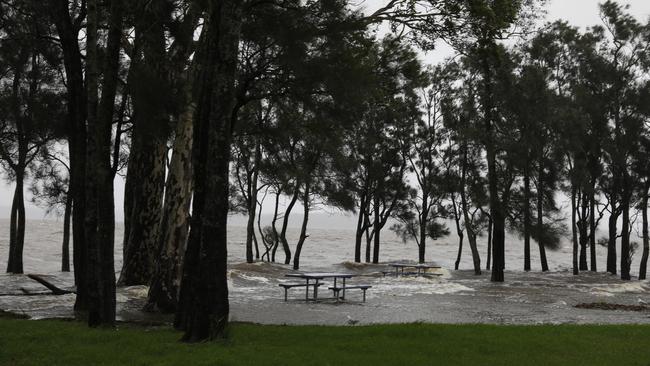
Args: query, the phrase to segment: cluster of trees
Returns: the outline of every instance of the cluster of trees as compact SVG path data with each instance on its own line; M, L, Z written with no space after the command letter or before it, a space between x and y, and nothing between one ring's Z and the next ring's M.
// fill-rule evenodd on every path
M631 240L635 227L644 244L638 278L645 279L648 254L647 190L644 162L647 156L649 88L648 72L649 26L639 23L624 7L610 1L599 6L603 23L584 32L561 21L547 25L518 44L508 47L497 41L509 36L511 23L524 20L519 13L498 12L502 19L493 20L494 13L476 13L469 32L454 40L461 56L434 68L424 69L403 39L390 37L369 43L363 57L346 60L346 68L355 67L355 79L345 76L358 99L350 105L334 100L332 107L353 118L352 125L338 118L339 125L300 132L299 140L289 138L283 149L276 144L279 133L292 134L298 129L281 127L282 116L272 98L265 98L246 126L259 125L261 129L236 132L233 179L238 183L235 207L248 214L247 260L262 259L275 261L275 251L282 245L287 265L292 260L286 237L286 222L296 202L303 201L303 224L293 263L297 269L310 207L317 200L358 215L354 260L368 262L378 263L381 231L390 220L392 229L406 241L416 242L420 261L425 261L426 241L450 234L442 219L452 219L459 239L457 270L465 236L470 245L475 273L481 274L481 261L476 239L486 234L488 242L488 266L495 281L503 280L505 229L522 235L525 271L531 270L531 242L537 242L541 271L549 271L546 250L557 250L566 236L573 245L573 272L597 270L596 245L607 246L607 271L629 280L632 256L640 245ZM325 163L318 169L299 164L303 145L316 150ZM259 211L269 193L275 198L272 226L261 227ZM597 231L603 217L608 218L608 236L598 239ZM284 213L278 213L280 195L291 197ZM570 218L565 217L559 201L568 196ZM332 147L329 153L316 147L323 142ZM264 127L281 128L283 132L265 132ZM617 239L620 238L620 266L617 259ZM304 182L322 186L311 190ZM640 225L634 225L637 216L643 216ZM275 224L282 217L281 230Z
M87 315L90 326L115 324L115 285L149 284L147 311L173 312L186 341L223 337L228 320L227 255L227 221L229 211L248 214L246 261L275 260L280 247L284 262L298 269L312 209L323 204L357 214L354 261L379 262L382 230L389 229L416 243L419 261L425 261L427 241L451 234L443 220L453 219L459 239L459 261L465 235L471 248L475 273L482 273L477 239L487 233L489 246L487 263L494 281L503 281L505 229L519 231L524 239L524 270L530 270L531 239L538 243L543 271L548 269L544 250L557 247L566 229L555 196L561 190L571 197L571 230L574 249L574 272L587 269L588 252L595 272L596 229L602 217L609 212L607 271L616 273L616 241L621 236L621 277L629 279L635 213L642 212L644 252L639 276L644 278L648 252L647 205L650 176L645 157L650 146L648 69L649 30L610 0L600 7L605 24L583 33L562 22L548 25L522 46L505 47L501 41L531 27L540 0L387 1L373 13L355 12L347 1L113 0L7 1L0 2L0 157L8 177L17 184L12 206L8 272L21 273L25 227L24 190L27 181L36 202L64 212L63 270L69 270L70 229L77 296L75 309ZM113 182L117 174L126 174L123 266L116 280L113 256L115 225ZM430 69L423 67L414 48L432 49L441 38L453 45L462 56ZM302 209L303 223L293 254L287 238L288 220L297 205ZM263 227L260 207L271 200L273 219ZM378 38L373 25L386 22L393 28L391 34Z

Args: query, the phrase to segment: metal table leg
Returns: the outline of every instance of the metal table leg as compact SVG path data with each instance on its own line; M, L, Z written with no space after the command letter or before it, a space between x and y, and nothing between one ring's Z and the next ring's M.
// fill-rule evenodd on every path
M309 279L306 279L306 301L310 300L309 299L309 295L308 297L309 293Z

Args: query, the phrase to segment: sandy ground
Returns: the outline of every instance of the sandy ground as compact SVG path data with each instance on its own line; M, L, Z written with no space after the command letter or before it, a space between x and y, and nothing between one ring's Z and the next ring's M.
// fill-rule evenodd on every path
M630 305L650 304L650 281L622 281L611 275L600 273L583 273L576 277L567 272L537 273L507 272L505 284L490 283L488 272L476 277L471 271L439 271L444 275L436 278L416 277L385 277L379 272L386 269L386 265L366 265L358 266L347 263L327 268L331 271L345 271L358 275L348 283L371 284L366 303L361 302L361 291L348 291L346 302L337 302L324 299L318 302L304 302L304 289L291 289L288 303L283 300L283 291L277 284L294 281L283 276L291 271L286 266L259 263L232 265L229 273L231 320L267 324L314 324L329 325L424 322L431 323L543 324L650 324L650 311L597 310L575 308L576 304L601 302ZM25 314L34 318L73 317L74 295L54 296L50 295L22 296L23 288L29 292L47 292L40 285L24 276L2 274L0 280L0 309ZM170 321L172 317L140 312L147 290L143 285L118 289L118 319L129 321ZM45 275L60 287L72 287L73 277L69 274ZM318 297L332 296L323 285Z

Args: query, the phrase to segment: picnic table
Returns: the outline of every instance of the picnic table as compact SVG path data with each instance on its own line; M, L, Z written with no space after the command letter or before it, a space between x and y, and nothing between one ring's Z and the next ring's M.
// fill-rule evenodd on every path
M297 278L305 280L305 284L300 285L306 287L306 292L305 297L306 301L313 300L317 300L318 296L318 288L321 284L319 281L330 278L334 280L334 286L330 288L334 291L338 300L338 294L339 288L342 292L342 298L345 299L345 289L348 288L345 284L346 280L355 277L356 275L350 273L322 272L314 272L312 273L292 273L284 275L287 277ZM313 286L313 298L309 298L309 288ZM337 283L338 278L342 280L342 286L338 288ZM285 289L285 301L286 299L286 287ZM310 281L315 281L311 283Z
M415 274L419 276L425 274L427 269L440 269L441 267L437 265L421 263L389 263L388 265L394 268L395 272L395 276L398 277L400 274L404 275L404 268L412 268L418 270Z

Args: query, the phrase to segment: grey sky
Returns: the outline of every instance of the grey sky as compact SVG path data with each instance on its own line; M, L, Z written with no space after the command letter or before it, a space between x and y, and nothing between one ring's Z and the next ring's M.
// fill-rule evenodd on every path
M558 19L567 20L570 24L584 28L593 25L600 24L598 9L599 0L550 0L547 6L546 20L551 21ZM14 186L5 180L2 173L3 178L0 184L0 218L7 218L13 195ZM650 0L626 0L618 3L631 5L629 11L642 22L646 22L650 16ZM122 211L124 185L123 178L117 177L115 183L116 217L119 222L123 217ZM427 63L439 62L452 54L451 48L441 44L439 48L423 56ZM27 217L31 219L41 219L44 215L43 211L27 202ZM386 0L365 0L357 2L370 9L380 6ZM27 191L26 196L28 202L31 198Z

